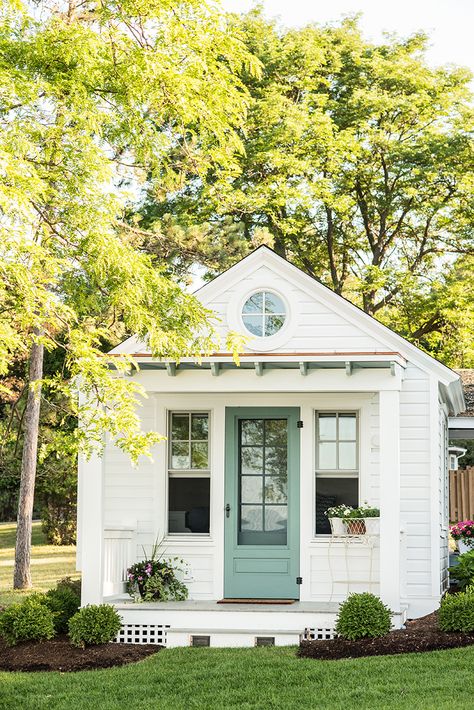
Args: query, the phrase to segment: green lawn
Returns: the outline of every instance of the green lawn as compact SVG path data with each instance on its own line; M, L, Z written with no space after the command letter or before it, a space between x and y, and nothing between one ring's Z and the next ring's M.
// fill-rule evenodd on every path
M315 708L333 710L424 710L467 709L473 707L474 685L474 648L424 654L337 661L318 661L297 658L294 648L218 649L197 649L188 648L163 651L155 656L137 664L115 669L65 674L56 673L14 674L0 673L0 707L27 710L128 710L133 707L142 710L216 710L220 708L261 709Z
M45 591L56 585L57 580L65 576L71 576L77 578L78 574L75 570L75 546L55 546L47 545L39 522L34 522L33 526L32 543L32 576L34 591ZM24 596L25 592L13 591L12 586L16 523L0 523L0 607L9 604L19 597Z

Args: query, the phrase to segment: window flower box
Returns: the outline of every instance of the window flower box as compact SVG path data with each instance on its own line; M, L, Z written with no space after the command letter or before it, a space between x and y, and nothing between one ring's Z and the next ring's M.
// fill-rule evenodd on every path
M380 535L380 512L377 508L373 508L366 505L355 508L348 506L342 505L327 509L326 514L330 522L332 535L341 536Z

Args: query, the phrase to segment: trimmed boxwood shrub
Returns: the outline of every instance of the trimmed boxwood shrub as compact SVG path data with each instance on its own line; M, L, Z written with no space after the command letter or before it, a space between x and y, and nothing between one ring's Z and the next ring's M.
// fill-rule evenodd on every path
M376 596L370 593L354 593L349 596L347 600L341 604L335 628L337 635L343 638L351 640L356 640L362 638L375 638L380 637L388 633L391 629L391 613L389 608Z
M448 594L442 599L438 615L438 623L441 630L447 632L463 632L470 633L474 632L474 586L468 586L464 592L460 592L454 595Z
M88 605L79 610L69 621L69 635L71 642L75 645L83 648L87 645L96 645L106 643L112 641L120 629L122 624L120 616L112 606L105 604L99 605Z
M29 596L21 602L10 606L0 614L0 633L9 645L15 645L21 641L34 640L44 640L52 638L55 634L54 621L54 617L52 612L45 603L45 595L38 595Z
M54 625L56 633L67 633L69 620L77 613L80 605L80 597L70 586L59 583L56 588L48 591L45 596L44 602L53 614L54 620Z

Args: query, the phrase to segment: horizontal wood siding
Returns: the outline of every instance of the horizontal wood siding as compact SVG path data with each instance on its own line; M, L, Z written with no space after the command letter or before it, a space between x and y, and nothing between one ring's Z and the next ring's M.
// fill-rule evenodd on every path
M408 362L400 396L400 435L401 525L403 532L401 536L401 571L402 597L431 597L431 491L430 464L431 460L430 445L430 380L427 374Z
M280 292L288 299L291 311L291 320L288 340L278 347L278 351L284 353L307 351L327 352L342 351L386 351L386 346L371 336L367 335L357 327L329 308L318 298L309 295L289 282L282 284L278 276L265 266L262 266L242 279L238 286L230 289L209 304L221 320L218 328L224 344L228 328L235 329L235 324L229 321L229 304L239 304L244 296L253 289L270 288Z

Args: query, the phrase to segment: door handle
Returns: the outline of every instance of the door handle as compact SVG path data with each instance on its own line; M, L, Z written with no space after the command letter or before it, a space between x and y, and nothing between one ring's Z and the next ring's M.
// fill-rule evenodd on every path
M230 504L226 503L228 504L225 507L226 517L229 518L230 514L231 507Z

